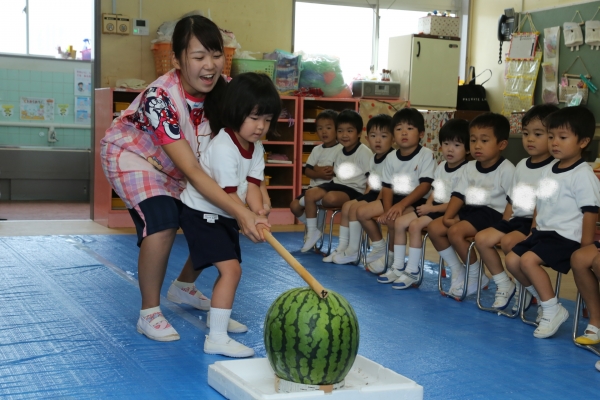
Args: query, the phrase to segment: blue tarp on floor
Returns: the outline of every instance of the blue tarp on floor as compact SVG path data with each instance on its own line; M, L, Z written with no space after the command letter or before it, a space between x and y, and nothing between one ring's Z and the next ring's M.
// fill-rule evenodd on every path
M0 237L0 398L106 398L185 398L218 399L223 398L207 385L207 367L225 357L206 355L202 350L204 336L208 331L205 324L206 313L163 300L162 311L182 336L180 341L167 343L154 342L137 333L135 328L141 299L137 285L137 249L134 235L103 236ZM463 399L550 398L596 398L600 387L600 376L593 366L598 358L590 352L575 347L570 340L571 316L554 338L542 340L532 337L533 328L520 322L477 310L473 297L461 303L442 298L437 291L437 274L430 263L422 288L400 291L376 283L375 276L358 267L323 264L315 253L300 254L302 233L279 233L275 235L324 286L343 295L355 308L361 327L360 354L415 381L424 387L425 398ZM242 237L243 273L232 316L249 326L249 333L232 336L257 350L257 357L265 357L262 341L262 325L266 311L274 299L285 290L305 284L266 243L255 245ZM162 296L177 275L187 256L187 247L183 235L178 235L171 256ZM217 269L209 268L197 281L198 288L210 296ZM488 304L492 302L493 288L484 295ZM572 315L573 302L564 302Z

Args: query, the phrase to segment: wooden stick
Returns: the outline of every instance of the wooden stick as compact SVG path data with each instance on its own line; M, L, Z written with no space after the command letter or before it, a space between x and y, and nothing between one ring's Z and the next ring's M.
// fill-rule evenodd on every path
M325 299L328 295L328 291L305 269L272 235L268 230L264 229L263 232L266 240L277 252L301 277L319 297Z

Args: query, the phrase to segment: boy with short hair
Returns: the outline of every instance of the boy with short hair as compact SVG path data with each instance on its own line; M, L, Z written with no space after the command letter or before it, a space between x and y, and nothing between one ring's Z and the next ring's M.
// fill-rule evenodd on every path
M512 250L506 257L506 266L516 279L534 296L541 300L542 315L534 336L538 338L552 337L568 317L568 312L558 301L548 275L542 266L547 266L560 273L568 273L572 254L581 247L592 244L600 201L600 184L591 167L581 156L582 152L589 144L595 133L595 119L592 113L584 107L577 106L564 108L551 114L546 121L552 154L558 161L542 173L536 200L536 211L531 234L526 240L514 246Z
M335 122L338 112L330 109L320 112L317 116L315 122L317 134L322 143L313 148L306 163L305 174L310 180L309 189L331 181L334 177L333 168L334 160L338 152L342 147L337 141ZM306 223L306 217L304 212L305 202L304 193L292 201L290 205L290 209L295 216L301 221Z
M317 208L320 203L326 207L341 207L345 202L355 199L365 192L367 180L366 174L369 170L370 160L373 154L369 148L360 142L360 136L363 126L362 117L354 110L346 109L339 113L336 119L336 129L337 139L343 148L338 151L334 160L334 176L333 180L308 190L305 195L305 211L307 219L307 234L301 252L308 252L320 238L322 234L317 228Z
M378 222L387 225L391 238L396 217L412 212L417 207L424 204L433 182L436 163L433 153L430 149L421 146L420 141L425 132L424 119L421 113L413 108L404 108L395 113L392 120L394 139L400 149L386 157L383 168L381 201L371 202L357 209L357 217L365 231L372 241L372 251L367 257L367 267L371 272L380 273L386 268L385 259L386 245L380 230L373 218L378 216ZM393 246L388 255L388 265L393 264Z
M464 288L467 296L476 293L479 274L479 264L474 253L471 254L471 260L466 260L470 243L467 238L475 236L478 232L496 224L502 219L506 207L508 195L514 172L514 165L500 154L507 147L510 128L509 122L504 116L494 113L485 113L476 117L469 125L471 154L475 159L462 168L462 176L450 200L443 218L433 221L428 227L429 236L434 246L451 270L452 283L449 293L457 297L462 295ZM467 288L463 287L466 270L457 253L469 266ZM486 287L489 280L484 274L482 287Z
M515 299L514 313L518 310L518 288L511 280L506 273L495 245L500 242L504 254L508 254L514 245L524 240L530 234L535 204L535 195L537 191L541 174L554 160L548 147L548 133L543 121L550 114L559 108L550 104L533 106L522 118L522 144L530 157L521 160L516 167L506 207L505 215L510 215L510 219L501 221L494 226L477 233L475 237L476 246L482 260L490 272L497 287L494 302L492 307L499 310L505 310L514 295ZM530 294L526 299L526 309L532 300Z
M461 119L451 119L442 126L439 133L439 140L445 160L436 167L434 175L433 190L428 199L426 204L416 207L415 213L409 213L396 218L394 230L394 261L392 266L386 273L379 276L377 280L380 283L392 283L392 288L401 290L409 288L418 281L420 271L419 262L421 257L422 239L422 230L428 226L433 220L443 217L451 195L461 176L461 169L467 162L465 158L469 151L469 122ZM408 259L406 266L404 256L406 252L407 230L410 236L410 243Z
M358 257L362 229L360 223L357 219L356 213L359 207L368 203L376 201L380 198L381 182L383 163L389 153L393 151L392 145L393 139L391 132L391 127L392 117L384 114L380 114L371 118L367 124L367 140L371 149L375 154L371 159L369 171L367 174L368 179L366 193L356 199L346 202L342 207L338 247L329 255L323 258L323 262L333 262L337 264L346 264L355 261Z

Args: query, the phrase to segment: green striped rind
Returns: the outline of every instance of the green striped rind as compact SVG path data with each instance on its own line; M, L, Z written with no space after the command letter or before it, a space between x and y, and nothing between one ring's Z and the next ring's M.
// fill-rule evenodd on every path
M319 298L313 290L307 287L289 290L278 297L268 310L264 326L264 336L266 352L271 365L277 376L283 379L298 383L317 385L334 384L343 380L353 365L359 347L359 328L356 314L348 302L340 295L331 291L326 299Z

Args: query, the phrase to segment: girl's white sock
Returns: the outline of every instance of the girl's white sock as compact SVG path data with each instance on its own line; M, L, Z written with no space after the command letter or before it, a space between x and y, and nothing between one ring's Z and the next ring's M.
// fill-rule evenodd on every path
M223 309L210 307L210 327L209 338L211 342L218 343L225 343L229 338L227 334L227 329L232 310L230 309Z

